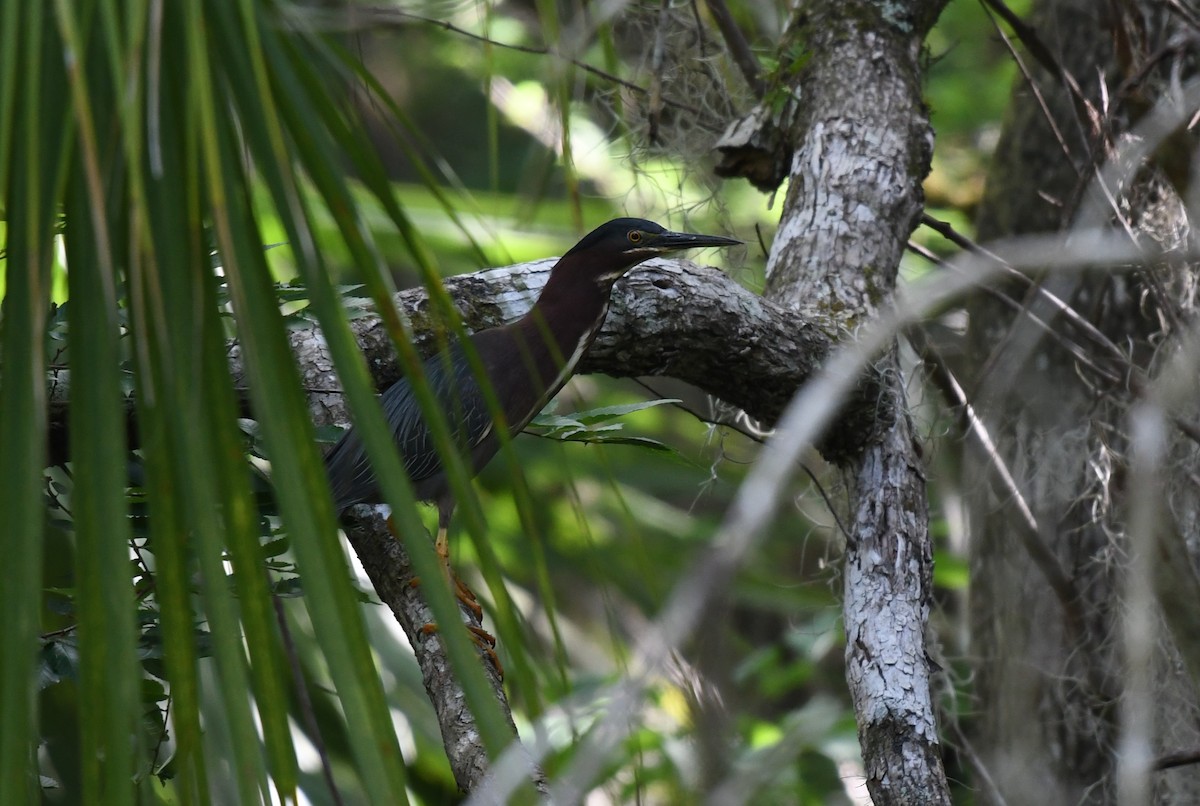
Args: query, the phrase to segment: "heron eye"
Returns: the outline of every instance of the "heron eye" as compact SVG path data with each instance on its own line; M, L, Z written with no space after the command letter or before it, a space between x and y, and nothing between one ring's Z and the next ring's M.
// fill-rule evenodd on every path
M635 230L628 232L628 240L632 243L636 244L642 242L642 232Z

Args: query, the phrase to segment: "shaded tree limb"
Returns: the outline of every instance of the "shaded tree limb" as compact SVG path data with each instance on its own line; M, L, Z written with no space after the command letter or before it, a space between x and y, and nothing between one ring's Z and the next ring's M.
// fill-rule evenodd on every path
M669 376L686 381L766 422L773 422L798 386L815 370L833 342L820 325L780 308L745 289L719 271L682 261L651 260L616 284L611 310L595 343L576 369L579 374L602 373L616 377ZM449 278L444 283L469 333L515 321L532 307L556 259L551 259ZM369 314L352 322L362 348L381 388L401 375L387 332L378 318ZM291 338L308 386L315 390L338 390L335 376L315 328L297 330ZM423 288L397 294L396 303L411 320L418 349L430 353L436 348L438 319ZM313 396L314 404L327 407L337 416L340 393Z
M722 272L681 260L651 260L619 282L614 290L612 308L595 344L579 365L578 374L601 373L615 377L668 376L684 381L743 411L752 419L771 427L796 389L807 380L827 356L840 326L833 318L814 312L788 311L746 289ZM548 259L448 278L444 284L469 332L514 321L529 309L543 286L555 259ZM311 413L318 424L348 422L332 359L316 324L294 328L289 336L309 397ZM827 458L852 454L861 447L875 415L876 381L868 377L819 446ZM400 376L401 369L380 319L370 312L351 322L379 388L384 388ZM49 374L50 463L67 461L67 413L70 396L70 369L54 369ZM403 290L395 299L400 309L410 319L418 348L428 353L436 349L438 323L424 289ZM232 374L239 387L245 387L239 347L235 341L229 347ZM138 445L130 392L127 402L131 445ZM246 416L253 416L245 402Z
M653 259L616 284L611 311L595 343L579 364L578 374L601 373L615 377L668 376L684 381L742 410L753 419L772 426L795 391L811 376L828 355L838 325L831 318L783 309L741 286L722 272L683 260ZM449 278L444 284L469 332L512 322L524 314L537 298L555 260L549 259ZM309 396L314 418L318 423L348 422L335 371L317 327L295 329L290 336ZM825 456L848 456L860 449L875 417L877 379L867 377L819 446ZM377 316L365 315L351 323L380 389L396 380L402 374L386 331ZM418 348L431 353L437 346L437 318L423 288L398 293L397 306L410 318ZM239 364L236 345L230 347L235 377Z
M1154 766L1155 770L1165 770L1188 765L1200 764L1200 750L1193 750L1165 754L1155 759Z
M747 84L754 93L755 97L761 99L765 90L765 85L761 77L759 64L741 30L738 26L724 0L706 0L706 4L724 39L731 56Z

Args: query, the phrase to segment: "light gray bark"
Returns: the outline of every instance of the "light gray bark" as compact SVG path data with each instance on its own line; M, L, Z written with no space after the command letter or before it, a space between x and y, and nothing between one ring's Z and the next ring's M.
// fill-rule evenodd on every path
M921 95L919 55L925 35L944 3L910 3L826 2L802 4L794 14L788 36L803 61L782 65L761 106L726 134L723 173L745 175L761 187L771 187L785 168L790 178L788 195L768 265L767 297L794 310L816 310L841 322L847 335L892 302L900 257L923 206L921 184L932 154L932 134ZM922 460L913 440L894 349L875 368L884 385L863 424L865 447L837 457L850 493L851 514L844 576L847 677L856 713L869 790L876 803L949 803L932 703L931 673L924 642L932 589L932 552Z

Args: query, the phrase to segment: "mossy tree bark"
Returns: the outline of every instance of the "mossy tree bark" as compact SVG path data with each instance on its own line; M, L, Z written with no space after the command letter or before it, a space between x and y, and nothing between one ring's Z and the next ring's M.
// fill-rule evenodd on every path
M1156 565L1158 602L1138 613L1130 596L1130 561L1146 543L1129 528L1132 497L1130 411L1156 397L1162 369L1178 356L1195 316L1196 265L1180 258L1130 271L1053 274L1000 289L1020 303L1017 307L980 294L970 307L970 349L963 369L977 409L999 450L994 455L970 446L963 457L971 523L971 635L978 682L974 744L995 786L985 802L1093 803L1144 802L1138 792L1164 804L1200 801L1200 769L1195 764L1154 771L1172 754L1200 746L1195 716L1197 671L1185 646L1195 641L1195 602L1163 608L1173 592L1196 589L1198 444L1179 425L1196 419L1195 398L1173 414L1159 517L1164 520ZM1019 78L979 216L980 240L1089 227L1113 227L1153 250L1194 250L1184 203L1190 171L1176 157L1194 152L1194 139L1183 131L1165 139L1152 161L1097 195L1099 169L1138 140L1130 135L1154 103L1177 92L1195 72L1194 33L1166 2L1103 4L1083 0L1037 2L1029 24L1037 39L1025 54L1032 80ZM1131 618L1145 619L1154 638L1145 664L1130 656L1127 628ZM1017 514L1018 499L983 484L1002 462L1010 472L1034 522ZM1152 680L1152 707L1130 711L1130 678L1141 664ZM1128 737L1142 731L1149 739L1149 760L1138 769ZM1057 311L1046 292L1066 302L1096 330L1093 334ZM1051 324L1051 337L1031 324L1035 316ZM1185 124L1194 110L1179 110Z

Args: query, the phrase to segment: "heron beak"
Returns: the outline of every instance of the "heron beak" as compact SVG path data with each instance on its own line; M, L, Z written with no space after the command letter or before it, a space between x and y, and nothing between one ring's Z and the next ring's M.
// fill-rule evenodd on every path
M696 248L733 246L743 244L740 240L719 236L671 232L659 233L649 246L657 253L664 253Z

